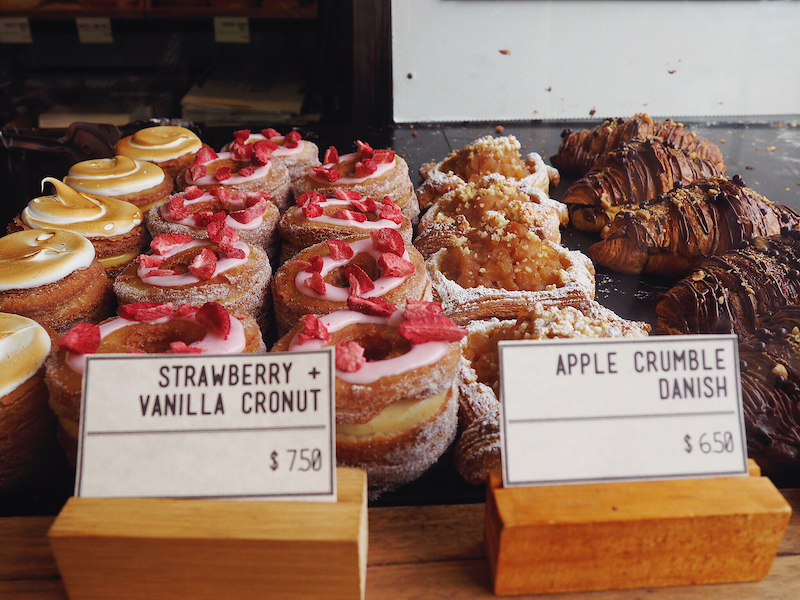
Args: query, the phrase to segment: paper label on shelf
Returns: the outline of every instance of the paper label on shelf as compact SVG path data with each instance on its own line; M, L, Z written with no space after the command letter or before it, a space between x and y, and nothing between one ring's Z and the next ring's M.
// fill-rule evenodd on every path
M221 16L223 17L214 17L214 38L216 43L233 43L250 44L250 39L249 22L247 17Z
M29 20L27 17L5 17L0 19L0 44L29 44L33 43Z
M78 17L75 19L77 27L79 40L80 44L113 44L113 38L111 20L107 17Z
M659 336L645 339L513 341L499 343L500 370L502 459L504 486L745 475L748 471L740 387L737 339L732 335Z
M305 352L226 355L186 354L88 355L85 369L75 496L92 497L155 497L264 499L302 501L336 501L335 418L333 349Z

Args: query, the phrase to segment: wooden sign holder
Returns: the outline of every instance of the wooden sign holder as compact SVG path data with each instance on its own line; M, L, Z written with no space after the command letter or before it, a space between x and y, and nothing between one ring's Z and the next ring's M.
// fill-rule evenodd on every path
M749 477L625 482L621 483L503 488L501 472L492 473L487 493L485 539L496 595L515 595L753 581L767 576L792 513L791 508L780 493L751 460Z
M337 468L338 501L334 503L159 499L116 499L70 498L49 531L50 544L70 600L96 600L229 599L364 599L367 549L367 512L366 473L362 470Z

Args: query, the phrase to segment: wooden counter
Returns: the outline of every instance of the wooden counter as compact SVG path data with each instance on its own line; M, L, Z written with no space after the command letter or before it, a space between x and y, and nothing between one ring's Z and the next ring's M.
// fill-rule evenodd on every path
M483 544L484 504L373 508L369 509L369 546L366 599L376 600L449 599L493 598ZM793 508L793 515L769 575L760 582L718 585L555 595L557 599L633 600L645 597L654 600L726 599L795 600L800 597L800 488L781 491ZM46 535L54 517L7 517L0 520L0 597L29 600L63 600L67 598L50 553Z

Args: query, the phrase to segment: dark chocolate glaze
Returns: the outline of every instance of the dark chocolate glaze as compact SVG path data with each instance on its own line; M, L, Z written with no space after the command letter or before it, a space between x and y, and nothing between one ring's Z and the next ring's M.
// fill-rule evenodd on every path
M748 453L760 466L764 474L770 477L779 485L797 485L800 481L800 306L792 305L780 309L773 314L762 317L754 334L739 345L743 410L746 424Z
M582 176L592 169L599 157L616 149L636 138L644 139L656 137L717 164L721 172L726 172L722 153L718 146L688 130L682 124L671 120L655 121L647 114L641 113L627 119L618 118L608 120L593 128L577 131L566 129L562 132L562 140L556 154L551 157L551 161L554 166L565 173L574 173Z
M680 276L697 267L704 258L741 247L759 236L765 237L779 234L783 228L796 229L800 224L800 214L786 206L773 203L751 189L719 176L695 181L687 185L676 188L642 204L638 209L623 208L616 215L606 233L606 239L595 244L588 251L595 262L607 267L629 273L655 273L671 276Z
M800 229L767 238L756 236L748 246L706 259L697 270L679 282L662 296L656 308L658 332L670 334L697 333L720 333L733 332L743 339L754 333L760 315L773 312L786 305L800 304Z
M599 158L593 170L570 186L563 195L562 201L570 206L573 224L580 230L598 231L597 225L604 226L610 222L621 207L636 207L678 186L683 186L697 179L720 176L724 174L715 163L656 138L646 140L636 139ZM597 214L594 220L586 219L593 225L587 225L580 217L586 216L587 209Z

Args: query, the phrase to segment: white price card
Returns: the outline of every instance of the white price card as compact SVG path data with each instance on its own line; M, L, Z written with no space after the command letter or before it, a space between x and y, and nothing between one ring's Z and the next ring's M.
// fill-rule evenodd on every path
M329 349L309 352L221 355L192 354L88 355L84 377L75 496L92 497L138 497L227 498L324 501L336 501L335 414L333 352Z
M75 18L79 39L80 44L113 44L113 38L112 27L110 18L106 17L79 17Z
M29 20L27 17L5 17L0 19L0 43L5 44L29 44L33 43Z
M250 44L250 37L249 22L248 17L223 16L221 17L214 17L213 21L214 25L214 38L216 43L233 43Z
M518 341L500 342L502 468L506 486L747 475L747 457L741 402L737 340L733 335L660 336L643 339Z

